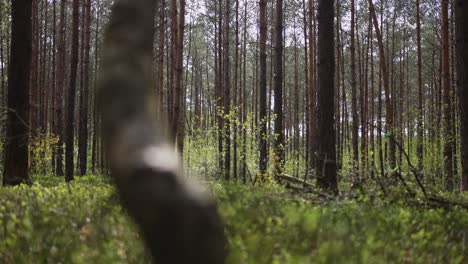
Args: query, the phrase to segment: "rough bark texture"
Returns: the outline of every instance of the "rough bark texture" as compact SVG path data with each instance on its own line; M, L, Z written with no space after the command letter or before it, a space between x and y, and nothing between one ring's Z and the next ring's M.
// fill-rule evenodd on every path
M334 1L326 0L320 0L318 7L318 78L318 103L317 107L318 135L319 140L318 145L317 174L317 183L320 188L328 192L338 194L337 179L336 148L335 143L336 139L335 135L334 118L335 117L334 110L335 73L334 24Z
M460 126L461 146L462 178L462 185L461 187L462 191L468 191L468 78L468 25L467 21L468 3L462 0L457 0L455 8L456 24L456 35L457 81L459 93L460 111L460 119L461 121Z
M8 77L8 100L7 105L9 110L7 116L7 126L3 180L3 185L15 185L29 182L28 163L29 127L29 101L30 79L30 68L32 49L32 23L31 19L32 5L31 0L12 0L12 9L11 53Z
M156 1L148 0L121 0L115 5L109 26L107 30L104 44L98 91L98 99L103 125L103 135L112 175L116 182L123 205L141 228L144 239L154 258L154 263L223 263L225 256L225 244L222 225L216 211L215 205L205 192L201 191L196 185L188 183L182 176L181 162L165 132L167 124L158 119L153 98L150 94L152 49L153 37L153 5Z

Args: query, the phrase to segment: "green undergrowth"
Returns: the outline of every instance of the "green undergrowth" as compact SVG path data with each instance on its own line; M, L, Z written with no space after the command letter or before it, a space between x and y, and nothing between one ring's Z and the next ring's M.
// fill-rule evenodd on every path
M307 197L290 194L279 187L253 187L230 183L210 182L209 186L218 201L220 212L224 218L230 251L227 263L445 263L468 263L468 210L460 208L440 209L418 206L396 198L383 199L378 196L361 196L357 198L323 202ZM0 188L0 263L150 263L135 227L121 209L114 189L107 178L92 176L83 177L70 184L64 184L60 178L42 176L36 177L34 185L11 188Z

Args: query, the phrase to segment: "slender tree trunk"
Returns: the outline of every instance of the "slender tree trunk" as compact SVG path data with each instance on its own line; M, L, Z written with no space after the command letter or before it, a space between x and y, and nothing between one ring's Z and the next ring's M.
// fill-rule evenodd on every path
M166 29L166 0L160 0L159 20L159 37L158 60L158 78L157 82L158 98L158 105L160 113L164 112L164 63L165 51L166 33L165 35Z
M7 116L6 144L4 150L4 158L3 185L15 185L23 183L29 183L28 153L29 141L29 125L26 120L29 120L29 100L31 60L32 50L32 23L31 19L32 9L32 4L31 0L13 0L11 8L11 55L9 64L8 83L8 101L7 105L9 110Z
M80 115L78 147L79 147L79 174L82 176L87 173L88 141L88 116L89 94L89 81L90 67L89 63L90 57L90 41L91 33L90 35L91 12L91 0L87 0L84 4L85 4L85 12L84 27L83 42L82 47L84 48L82 52L84 52L82 66L83 64L82 86L82 94L80 94Z
M1 94L0 105L1 109L5 109L6 106L5 101L7 96L6 89L6 84L5 80L7 79L5 75L5 68L7 60L5 54L4 44L5 36L6 35L8 34L7 30L3 30L0 34L0 62L1 60L3 64L4 62L4 67L1 67L0 72L0 78L1 91L0 89ZM0 15L0 27L4 28L4 21L3 16L4 15ZM6 128L4 124L2 124L1 129L1 136L4 136L5 128ZM3 9L4 5L0 5L0 10L1 14L3 14L4 10Z
M309 67L309 59L308 52L309 54L308 31L308 23L307 19L308 17L306 0L302 0L303 13L303 17L304 51L304 80L305 94L303 102L303 133L305 153L304 157L305 159L305 172L304 177L307 178L310 168L309 159L310 161L310 150L311 152L310 144L310 140L309 133L310 127L309 123L310 115L309 116L310 94Z
M341 73L341 64L343 64L340 49L341 51L341 42L340 33L341 19L340 2L336 2L336 17L337 17L335 25L336 45L335 44L336 49L335 51L336 57L336 61L335 72L336 76L335 91L335 122L336 134L337 164L337 170L340 170L342 166L342 155L341 151L342 146L341 137L341 123L340 100L340 95Z
M38 112L36 108L37 108L36 99L37 101L37 94L36 90L38 86L37 84L38 52L38 34L39 36L38 29L38 0L32 0L32 54L30 68L31 66L30 75L30 87L29 91L30 105L29 112L30 110L29 118L28 123L29 121L31 137L36 137L36 122L37 118L36 117Z
M66 149L65 153L66 167L65 179L68 181L72 181L74 178L74 138L75 116L76 87L77 78L78 56L79 32L79 0L73 0L72 30L72 45L70 57L71 57L70 66L70 79L67 102L67 108L66 137Z
M56 94L56 108L55 106L57 123L56 132L58 137L57 154L56 169L56 173L59 177L64 175L63 164L63 155L64 133L63 134L64 126L64 121L63 108L64 110L63 98L66 75L65 64L65 58L66 20L66 8L67 0L61 0L59 31L58 54L58 62L57 66L58 72L57 74L58 76Z
M92 171L93 175L96 173L98 154L98 134L100 131L100 127L99 116L97 115L96 92L97 82L98 76L99 54L98 35L99 37L100 21L99 17L100 15L100 0L97 0L96 7L96 21L95 28L94 51L94 86L93 101L94 105L93 110L93 124L92 147L91 161Z
M224 138L223 135L224 121L222 107L223 109L223 98L222 75L223 71L222 56L223 37L222 30L222 21L223 17L222 12L223 8L222 1L216 1L217 5L216 7L217 15L217 23L216 32L217 38L215 38L216 49L215 60L215 71L216 93L216 110L215 112L217 117L218 147L218 164L220 172L224 172L224 167L223 142Z
M275 117L274 128L275 138L274 142L275 158L275 168L274 175L276 179L283 173L284 165L284 150L285 146L283 122L284 118L283 107L283 52L284 48L283 33L283 0L276 0L275 17L276 18L275 23L274 36L275 42L274 57L275 61L274 76L274 111Z
M309 19L308 23L309 33L309 39L308 43L309 47L309 57L308 61L309 65L308 89L309 95L309 107L308 105L309 112L308 112L310 124L309 125L309 132L307 136L309 137L310 152L310 156L308 161L312 168L316 169L316 158L318 140L317 133L317 108L316 67L316 53L315 14L315 0L309 0Z
M389 162L390 168L394 168L396 164L396 158L395 153L396 147L394 125L393 106L391 100L390 92L389 75L387 65L387 61L384 48L383 43L382 35L379 27L374 5L372 1L373 0L369 0L369 5L370 13L372 14L375 31L377 37L378 43L382 76L385 95L386 121L387 132L389 140L389 147L390 145L389 154Z
M357 173L358 173L357 177L359 177L359 121L357 101L357 95L356 64L356 43L355 36L356 34L355 29L356 25L355 16L355 1L351 0L351 41L350 45L351 55L351 81L352 101L351 105L352 111L352 139L353 155L354 167Z
M267 77L266 73L267 61L266 49L267 33L267 0L259 0L260 20L260 31L259 54L260 73L259 80L259 91L260 95L259 102L259 113L260 125L259 134L259 149L260 153L259 162L259 171L262 181L267 171L268 158L267 151L267 141L268 137L266 124L267 126Z
M243 183L247 183L246 171L247 173L247 130L246 126L247 118L247 111L248 107L247 102L247 46L247 24L248 0L244 0L244 10L243 33L243 50L242 54L243 58L242 67L242 73L243 77L242 86L242 122L241 120L242 126L242 140L243 140L241 153L241 161L242 167L241 172L241 176Z
M174 85L174 95L175 99L174 106L174 126L173 130L175 134L177 144L177 148L179 155L183 156L184 140L184 131L185 127L184 116L185 111L184 107L184 93L182 90L183 68L183 48L184 40L185 18L185 8L186 4L185 0L180 0L180 8L177 35L176 42L177 40L176 49L176 60Z
M456 41L457 65L457 80L459 95L460 117L460 129L461 145L460 149L461 153L462 173L462 178L461 191L468 191L468 78L468 24L466 15L468 11L468 6L466 1L456 0L455 10L456 28Z
M418 135L417 136L417 150L418 166L419 170L423 170L424 148L423 150L424 142L424 135L423 118L424 110L423 99L424 101L423 92L422 65L422 60L421 37L421 32L420 9L420 0L416 0L416 27L417 49L418 85L418 110L417 131Z
M56 131L57 122L56 115L56 103L57 99L55 95L56 95L57 83L57 69L56 65L57 55L57 22L56 15L57 7L56 9L57 1L53 0L53 22L52 37L53 41L52 46L52 80L51 78L52 86L52 90L50 95L51 99L51 110L50 116L51 114L50 132L53 136L57 136ZM56 150L55 146L52 146L51 157L51 161L52 173L55 174L56 162Z
M224 27L223 50L223 72L224 106L224 115L229 117L230 109L231 94L230 89L230 27L230 0L225 0L224 15ZM225 157L224 162L224 176L225 180L230 180L231 158L231 141L230 118L226 118L224 126L225 147L224 152Z
M447 190L452 191L454 188L453 161L453 156L454 140L452 132L451 98L450 79L450 73L449 62L450 58L449 53L449 33L448 8L449 0L441 0L442 10L442 28L441 32L442 50L442 75L443 93L444 125L445 135L444 156L444 162L446 185Z
M235 113L235 117L236 121L233 126L233 174L234 179L238 180L238 125L237 125L239 118L238 98L239 86L239 0L236 0L235 3L235 58L234 75L233 104Z
M299 65L298 60L299 60L298 56L299 51L298 44L298 37L296 31L296 19L294 19L294 83L293 90L289 97L292 102L292 97L294 102L289 105L291 106L290 111L292 116L291 120L293 121L292 128L294 132L292 142L292 146L293 156L296 161L298 159L297 154L295 154L299 152L299 141L300 137L299 128L299 104L300 106L299 99ZM298 167L298 163L297 161L294 167L294 176L297 177Z
M320 140L318 143L317 182L319 188L331 193L338 194L337 182L336 149L335 141L334 114L335 69L334 28L334 1L326 0L319 0L318 11L318 78L317 82L318 86L318 105L317 109L318 133Z

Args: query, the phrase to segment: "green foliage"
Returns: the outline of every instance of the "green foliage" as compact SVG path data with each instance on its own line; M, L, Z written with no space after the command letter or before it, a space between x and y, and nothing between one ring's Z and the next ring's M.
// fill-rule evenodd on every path
M137 238L135 228L123 213L113 188L107 181L96 177L81 177L69 185L64 183L60 178L48 177L35 178L38 183L30 187L0 188L0 263L141 263L144 258L144 248Z
M224 186L222 192L217 191L221 206L220 210L227 222L227 230L232 251L228 263L407 263L466 263L468 254L468 244L466 231L468 230L468 211L460 209L446 211L439 209L421 209L375 198L363 197L357 200L349 200L319 205L288 194L281 190L275 189L232 186Z
M53 169L50 165L52 161L52 154L54 149L57 145L59 141L59 137L51 134L46 135L39 133L30 141L31 172L34 174L41 174L52 173L52 169Z
M392 198L383 199L377 196L363 196L356 199L323 203L310 197L293 195L279 187L267 185L256 187L210 181L209 186L218 201L220 212L225 222L230 251L227 263L436 263L466 263L468 259L468 211L460 208L448 210L411 206L401 200L394 189ZM92 176L81 177L68 186L58 177L35 176L36 185L0 189L0 263L150 263L135 227L125 215L119 204L118 199L109 179Z

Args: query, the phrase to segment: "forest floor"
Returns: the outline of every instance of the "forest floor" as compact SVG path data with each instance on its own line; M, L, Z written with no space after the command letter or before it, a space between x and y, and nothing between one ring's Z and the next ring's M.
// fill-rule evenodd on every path
M382 198L380 194L360 195L348 198L325 201L309 196L294 195L277 186L257 187L247 186L231 183L209 182L210 187L219 204L219 210L225 222L230 251L227 263L237 264L242 263L468 263L468 210L459 207L433 208L416 199L409 201L398 196ZM36 176L34 185L0 189L0 263L150 263L134 226L121 210L115 190L108 179L95 176L82 177L70 184L63 183L61 178Z

